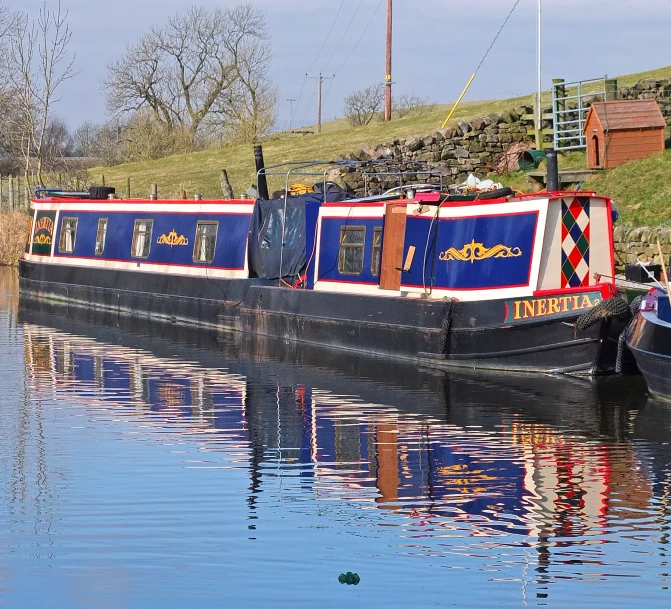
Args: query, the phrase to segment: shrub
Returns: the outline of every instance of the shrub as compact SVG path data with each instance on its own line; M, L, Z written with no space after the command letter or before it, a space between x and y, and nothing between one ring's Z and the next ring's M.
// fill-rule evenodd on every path
M0 265L5 266L16 266L20 257L24 252L30 229L30 216L24 212L16 211L11 212L0 213Z
M347 118L352 126L364 126L369 124L382 108L385 95L383 85L373 85L352 94L345 99L344 110L345 117Z

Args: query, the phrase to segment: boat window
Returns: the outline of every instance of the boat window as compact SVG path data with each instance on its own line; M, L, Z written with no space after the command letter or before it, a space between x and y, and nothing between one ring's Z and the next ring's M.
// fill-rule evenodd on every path
M153 225L153 220L135 220L133 238L131 248L131 257L138 258L147 258L150 250Z
M102 255L105 247L106 236L108 220L107 218L101 218L98 222L97 235L96 233L95 255L100 256Z
M340 232L340 244L338 262L338 273L345 275L360 275L363 269L365 234L366 230L364 226L342 226Z
M196 233L193 254L193 258L194 262L209 263L213 262L214 258L218 228L218 222L197 222Z
M61 227L59 246L59 251L63 253L71 253L74 251L78 218L63 217Z
M382 227L374 227L373 238L372 255L371 264L371 272L374 277L379 276L380 266L380 258L381 248L382 238L381 240L382 232Z

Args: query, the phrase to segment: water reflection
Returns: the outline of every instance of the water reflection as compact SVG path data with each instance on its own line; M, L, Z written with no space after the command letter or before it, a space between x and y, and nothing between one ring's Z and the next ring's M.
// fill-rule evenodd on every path
M224 478L236 491L244 493L247 540L262 541L277 526L287 547L274 549L280 556L293 553L294 566L308 570L310 552L295 554L295 538L337 546L341 537L351 540L339 552L367 564L370 600L383 599L389 607L441 600L444 588L435 578L444 568L469 571L459 593L462 605L479 605L495 592L503 605L553 600L575 606L600 606L591 583L635 577L651 602L666 598L670 504L669 482L671 414L665 405L648 399L639 377L607 378L592 382L577 379L473 374L436 374L395 362L245 336L202 333L80 311L63 311L32 302L21 302L18 323L25 351L26 383L17 411L16 438L6 493L10 512L32 510L35 523L51 523L59 495L46 462L41 403L87 413L81 425L106 425L107 433L119 433L118 443L157 443L183 455L184 472L243 471L244 479ZM324 602L317 583L298 604L339 605L338 594ZM30 499L26 495L25 458L29 452L37 475ZM390 576L412 578L403 591L387 589ZM270 596L278 589L272 577L258 586ZM376 581L373 556L399 562L384 562ZM329 565L327 546L315 552ZM578 590L561 583L570 580L584 583ZM282 519L298 516L286 532ZM255 569L242 555L240 569ZM329 534L320 538L318 527L329 529Z

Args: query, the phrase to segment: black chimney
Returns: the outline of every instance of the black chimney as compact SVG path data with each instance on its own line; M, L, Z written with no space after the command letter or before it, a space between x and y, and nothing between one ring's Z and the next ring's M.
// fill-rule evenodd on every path
M269 195L266 176L264 170L265 166L264 163L262 146L257 144L254 148L255 163L258 181L257 188L260 199L269 200Z
M546 149L547 169L546 187L548 191L552 192L560 190L558 166L558 159L556 149L550 148Z

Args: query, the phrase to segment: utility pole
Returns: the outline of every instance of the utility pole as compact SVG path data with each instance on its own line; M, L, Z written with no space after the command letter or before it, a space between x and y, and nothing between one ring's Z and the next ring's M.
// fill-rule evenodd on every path
M392 0L387 0L387 21L386 44L386 64L385 87L385 106L384 121L391 121L392 105L392 78L391 74L392 68Z
M331 77L323 77L321 73L315 77L310 77L306 75L306 78L312 79L316 79L318 82L318 103L317 126L317 133L321 133L322 129L322 85L324 80L330 80L335 78L335 74Z
M286 100L290 103L290 117L289 130L291 133L292 128L293 112L293 104L296 100L297 99L292 99L290 98Z
M542 1L538 0L537 21L537 78L536 109L536 132L535 136L537 149L541 151L544 147L543 143L542 124L542 102L541 98L542 94L541 63L542 21Z

